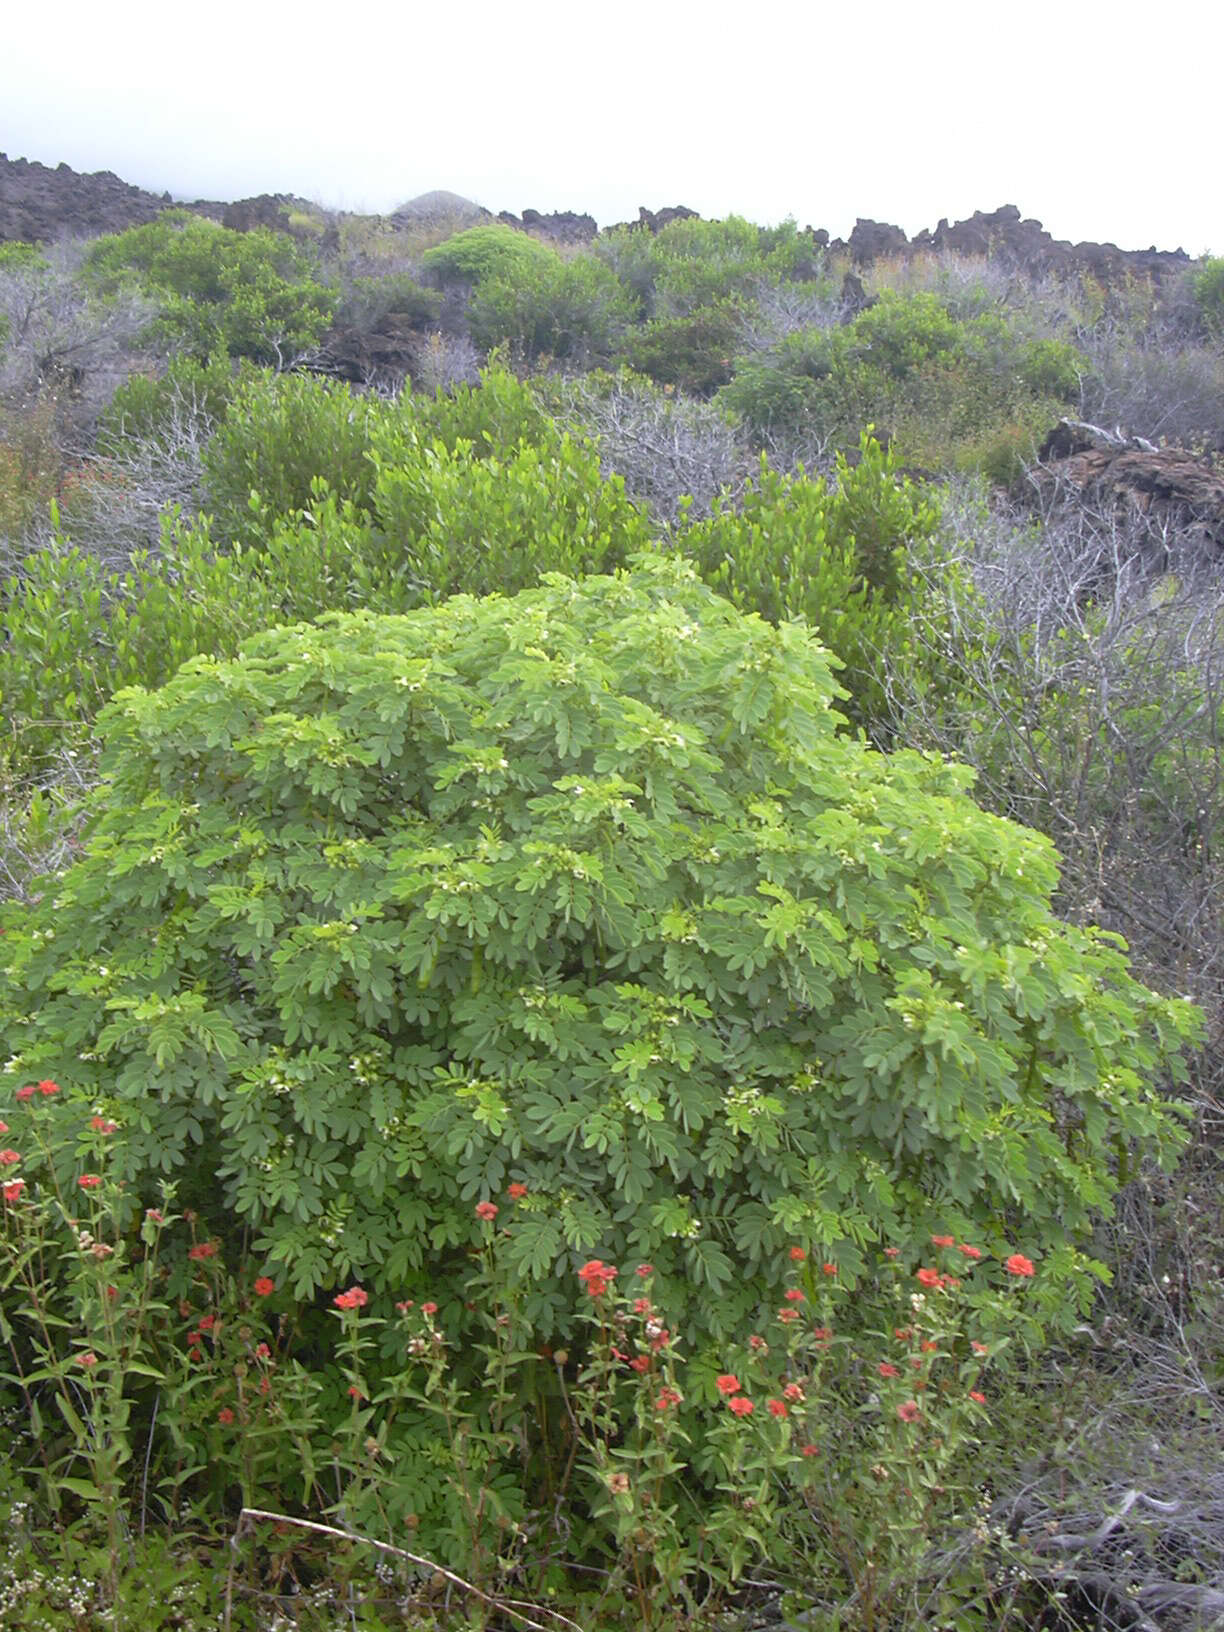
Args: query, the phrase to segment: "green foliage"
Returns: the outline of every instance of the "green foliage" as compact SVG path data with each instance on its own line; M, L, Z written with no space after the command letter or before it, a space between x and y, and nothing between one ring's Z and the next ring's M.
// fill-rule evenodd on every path
M224 353L200 360L190 355L173 356L162 375L133 372L117 389L99 417L98 440L100 451L108 454L163 435L177 417L186 414L206 422L221 422L236 392L254 373L249 362L235 367Z
M71 1070L129 1129L115 1172L143 1194L159 1176L179 1179L183 1201L218 1208L305 1292L355 1273L388 1290L452 1286L472 1241L472 1202L520 1178L540 1200L509 1261L536 1330L564 1331L574 1315L574 1255L648 1256L699 1338L740 1328L776 1283L778 1252L796 1235L824 1248L852 1283L867 1243L897 1229L971 1228L992 1248L1015 1226L1073 1275L1072 1242L1116 1188L1113 1153L1133 1141L1167 1157L1178 1143L1176 1118L1151 1081L1193 1031L1192 1010L1142 990L1108 940L1058 923L1049 909L1056 873L1049 843L973 806L964 772L912 753L886 759L837 733L830 670L806 627L747 619L676 563L644 560L635 576L553 581L512 599L459 597L397 620L363 611L250 639L235 662L198 658L159 692L125 691L105 714L103 772L84 857L31 909L6 911L0 1006L11 1082Z
M16 769L40 764L62 746L80 747L99 708L122 685L159 685L194 654L234 655L244 639L261 628L358 606L395 613L451 593L514 592L548 571L605 572L648 544L651 529L616 477L604 480L595 448L559 430L512 375L490 375L485 387L431 400L405 396L394 404L354 396L342 385L295 376L257 379L242 389L210 447L207 465L217 524L166 528L158 554L138 556L121 572L62 542L27 557L21 574L2 586L9 639L0 648L0 702L10 726L9 747ZM335 485L313 473L322 467Z
M437 291L423 287L408 272L392 272L379 276L354 278L346 289L337 307L336 325L368 332L390 317L407 328L425 328L436 324L441 312L442 301Z
M935 294L887 292L842 328L799 330L785 337L771 353L745 359L719 397L764 445L811 439L841 447L852 445L869 422L885 428L906 458L929 466L973 465L975 450L1001 432L1022 425L1026 452L1032 449L1031 425L1043 425L1077 395L1084 361L1063 341L1024 339L993 311L962 321L953 317Z
M639 228L625 228L599 236L592 252L613 267L646 316L685 316L700 308L750 296L763 284L814 274L818 256L811 239L800 234L792 221L771 229L761 228L739 217L731 216L718 222L692 218L673 221L654 236Z
M58 489L63 460L58 440L54 397L45 391L32 406L24 410L0 410L0 541L19 541L36 522L45 520Z
M1192 280L1192 292L1204 329L1214 340L1224 338L1224 257L1205 257Z
M630 367L660 384L677 387L694 395L708 396L731 380L733 358L741 343L744 315L741 305L726 299L717 304L699 307L682 316L656 318L628 336L624 352Z
M368 459L372 421L389 411L379 398L355 394L346 383L302 375L251 378L235 395L204 456L204 483L206 498L221 539L258 544L267 534L270 517L289 516L310 508L314 481L321 477L341 500L351 500L359 509L368 510L373 494L373 470Z
M0 274L11 271L40 269L47 264L42 248L37 244L18 240L0 243Z
M287 235L265 228L240 233L182 211L173 211L146 225L97 239L86 257L86 272L102 290L113 290L131 279L162 303L161 333L174 344L189 349L201 361L218 352L283 367L316 347L332 321L338 293L319 280L314 256Z
M468 318L472 339L487 350L505 344L529 362L548 360L586 368L607 360L635 315L635 303L606 265L586 254L563 260L551 253L547 257L484 276L469 307Z
M425 252L421 259L422 269L441 284L466 283L478 289L488 280L526 277L553 266L559 258L551 247L524 233L503 224L491 224L468 228Z
M940 509L929 495L898 476L894 460L866 435L853 468L839 455L836 485L831 491L822 480L784 476L763 461L759 476L733 500L723 500L709 519L683 532L678 543L708 582L744 611L755 612L773 623L802 618L812 625L826 648L846 667L840 678L849 691L848 712L854 723L872 727L884 713L880 677L884 664L905 661L919 625L930 621L925 594L911 565L930 557Z

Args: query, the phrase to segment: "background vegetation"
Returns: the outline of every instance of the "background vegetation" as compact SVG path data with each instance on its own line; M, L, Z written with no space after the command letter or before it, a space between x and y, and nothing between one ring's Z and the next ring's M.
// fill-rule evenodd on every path
M0 1618L27 1627L751 1626L771 1617L823 1629L1209 1627L1224 1613L1220 1135L1221 568L1202 514L1127 506L1040 469L1039 448L1064 416L1188 453L1207 480L1224 442L1220 261L1153 283L1029 278L990 259L919 255L852 268L796 228L686 219L560 248L502 224L235 231L171 211L151 225L82 245L0 245L0 1029L4 1463Z

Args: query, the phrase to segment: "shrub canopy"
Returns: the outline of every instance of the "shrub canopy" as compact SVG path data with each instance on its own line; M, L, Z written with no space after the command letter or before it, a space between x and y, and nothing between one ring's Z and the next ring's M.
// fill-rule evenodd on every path
M1192 1011L1136 985L1116 944L1053 918L1054 857L1049 841L976 808L963 770L912 752L886 758L836 731L836 686L808 627L744 616L675 561L643 559L636 571L578 582L558 576L512 598L463 596L401 617L346 613L252 638L236 662L194 658L160 692L124 691L103 715L107 746L86 853L38 906L8 912L0 1003L11 1085L59 1072L88 1087L126 1130L122 1159L136 1191L176 1177L181 1199L247 1230L303 1293L353 1275L384 1290L445 1285L476 1239L475 1202L523 1182L530 1192L508 1246L536 1330L565 1329L581 1256L651 1260L674 1290L694 1296L693 1325L716 1333L749 1319L798 1239L855 1277L864 1245L898 1230L955 1229L1000 1248L1013 1228L1043 1253L1052 1297L1074 1261L1068 1244L1118 1183L1113 1158L1133 1140L1167 1155L1179 1125L1150 1078L1192 1030Z

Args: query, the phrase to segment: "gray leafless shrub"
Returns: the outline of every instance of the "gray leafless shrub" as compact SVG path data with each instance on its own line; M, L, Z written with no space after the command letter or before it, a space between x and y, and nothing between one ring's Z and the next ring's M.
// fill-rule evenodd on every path
M723 413L707 402L669 396L647 382L619 377L573 378L559 388L555 411L564 423L593 437L599 445L604 472L620 475L631 498L647 506L660 524L673 525L683 513L681 499L691 498L688 514L695 520L708 515L715 499L723 492L737 490L756 463Z
M64 749L47 775L39 784L0 784L0 900L30 901L35 898L38 879L63 873L79 849L79 835L86 797L98 780L92 752Z
M1164 441L1212 450L1224 450L1224 353L1208 345L1171 339L1154 330L1137 338L1113 325L1102 325L1079 341L1088 363L1081 391L1081 414L1096 423L1117 424L1154 442Z
M839 294L817 284L783 281L762 283L756 292L754 303L745 310L741 343L744 353L768 352L792 333L813 328L833 328L843 319L844 305Z
M15 408L24 407L48 387L55 388L68 438L88 432L98 412L130 369L132 352L157 312L154 304L131 292L101 300L90 293L78 275L83 247L67 242L48 251L44 263L10 268L0 273L0 312L7 321L7 342L0 354L0 395Z
M415 354L412 370L413 384L426 391L446 390L459 385L475 386L479 383L482 356L468 335L437 331L422 340ZM377 382L377 390L394 392L398 387L392 382Z
M951 688L937 704L901 664L889 674L893 728L901 740L953 753L976 768L982 802L1052 836L1063 858L1061 901L1065 915L1123 933L1145 978L1203 1001L1219 1027L1224 1021L1224 892L1224 779L1220 770L1224 727L1224 568L1171 534L1156 553L1146 530L1071 502L1035 522L960 494L946 508L947 545L960 567L931 586L944 600L936 651L926 655Z

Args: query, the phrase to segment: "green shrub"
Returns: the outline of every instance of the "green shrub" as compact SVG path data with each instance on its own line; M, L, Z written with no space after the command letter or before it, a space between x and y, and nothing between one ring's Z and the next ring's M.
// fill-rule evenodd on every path
M221 422L240 386L250 380L253 371L249 363L235 367L224 353L201 360L189 355L174 356L162 374L132 373L118 388L99 417L98 438L101 451L114 453L125 446L161 436L177 415L189 414L207 422Z
M809 1242L853 1285L873 1239L970 1227L988 1249L1019 1227L1044 1253L1047 1316L1074 1319L1075 1240L1116 1188L1115 1154L1132 1143L1170 1155L1178 1126L1151 1075L1193 1030L1192 1011L1135 985L1116 946L1053 918L1054 855L1047 841L978 810L965 795L968 774L918 754L884 758L835 732L833 681L809 630L746 618L675 563L657 561L619 579L556 580L513 599L461 597L397 620L362 612L256 636L233 663L199 658L159 692L127 691L112 704L86 855L30 910L6 909L0 1004L11 1084L70 1070L128 1129L115 1169L137 1199L161 1176L283 1268L300 1295L355 1274L397 1295L457 1288L479 1227L471 1208L514 1178L537 1200L508 1249L523 1316L539 1331L566 1332L579 1301L572 1271L581 1255L651 1259L696 1344L743 1326L778 1283L788 1242Z
M333 492L366 511L373 492L373 471L368 459L371 421L389 411L380 399L355 394L347 384L305 375L254 378L238 391L203 458L205 493L220 539L256 544L266 536L270 517L288 516L310 507L315 478L324 478Z
M529 362L547 360L587 368L609 359L619 340L636 316L633 300L603 263L584 253L565 261L555 256L484 277L474 296L467 316L473 341L487 350L505 344Z
M1215 339L1224 338L1224 257L1205 257L1200 268L1193 277L1192 290L1202 324L1208 335Z
M202 360L219 351L281 368L316 347L332 321L338 293L319 280L314 255L286 235L263 227L246 233L230 230L186 212L165 212L157 221L98 239L89 251L84 265L89 279L106 292L133 280L162 304L161 333L175 345L185 347Z
M656 318L628 336L624 352L630 367L660 384L674 386L695 395L707 396L731 381L733 359L741 344L744 318L743 308L733 301L723 301L717 304L699 307L684 316Z
M939 519L939 506L920 489L898 477L893 459L865 436L854 468L839 456L836 485L780 473L763 460L759 475L737 496L717 504L712 517L682 532L678 542L706 581L744 611L757 613L773 623L802 618L812 625L826 648L846 667L839 678L848 691L847 710L853 723L871 727L884 713L879 678L884 663L901 661L924 614L924 597L910 571L911 558L928 560Z
M553 249L522 232L500 223L468 228L425 252L421 259L421 268L440 284L467 283L478 289L489 279L526 277L535 271L552 266L559 258Z

